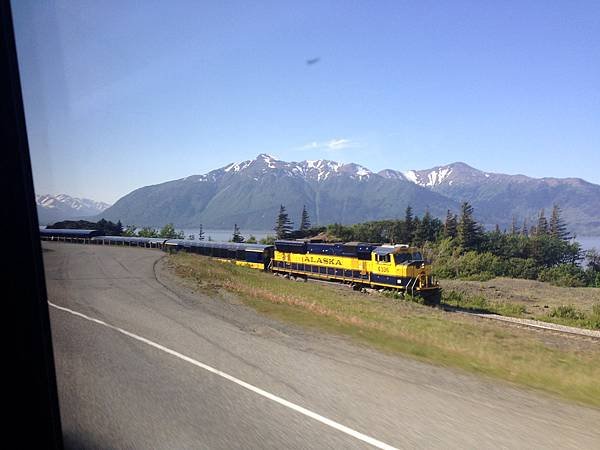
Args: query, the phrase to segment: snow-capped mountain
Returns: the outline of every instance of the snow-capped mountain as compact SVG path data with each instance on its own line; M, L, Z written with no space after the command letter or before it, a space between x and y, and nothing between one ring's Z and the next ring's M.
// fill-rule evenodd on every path
M106 203L84 198L77 198L64 194L51 195L50 193L43 195L36 195L36 202L38 213L38 217L41 224L46 224L62 220L87 217L97 215L112 206Z
M401 171L390 169L386 169L379 171L377 174L385 178L392 179L403 180L407 180L406 176Z
M463 184L477 182L484 182L492 176L497 177L504 175L487 173L473 168L465 163L457 162L444 166L439 166L426 170L410 170L404 173L405 178L423 187L434 188L443 185L447 185L451 186L455 183Z
M122 198L101 215L108 220L120 220L125 224L147 225L158 226L172 221L179 226L197 226L200 222L206 227L232 227L234 223L244 228L257 229L270 229L281 204L286 206L292 220L298 219L303 207L307 208L313 224L348 223L386 218L402 217L408 203L420 214L428 208L432 214L444 215L449 199L407 181L402 175L386 176L375 173L361 165L353 163L342 163L329 160L308 160L297 162L286 162L266 154L260 154L255 159L232 163L202 175L195 175L154 186L148 186L137 190Z
M269 173L274 173L285 176L302 179L306 181L313 181L320 182L336 176L345 176L353 179L362 180L367 179L374 174L369 169L354 163L345 164L329 160L307 160L299 162L287 162L279 160L267 154L259 154L256 159L233 163L204 175L198 176L199 180L213 180L222 179L228 175L238 174L250 176L255 179L262 175Z
M410 170L404 173L405 177L417 185L431 190L458 202L469 201L473 206L478 217L489 226L495 225L508 226L514 216L521 224L526 218L531 223L536 220L541 208L549 214L554 204L558 204L571 230L581 234L600 234L600 186L575 178L534 178L523 175L511 175L481 171L461 162L424 170Z
M297 220L305 204L313 224L343 223L347 224L372 220L403 217L406 206L410 205L419 216L427 210L433 215L443 219L448 209L458 212L461 201L467 200L474 206L476 219L489 226L509 227L514 215L518 221L535 219L542 208L549 212L555 202L560 206L571 231L582 234L600 233L600 186L579 179L533 178L522 175L508 175L481 171L460 162L425 170L411 170L403 172L389 168L376 173L359 164L320 160L286 162L266 154L260 154L255 159L232 163L207 173L138 189L123 197L99 216L113 221L120 220L125 224L161 226L170 221L181 227L202 225L206 227L230 228L235 224L247 229L271 229L280 204L285 205L292 220Z

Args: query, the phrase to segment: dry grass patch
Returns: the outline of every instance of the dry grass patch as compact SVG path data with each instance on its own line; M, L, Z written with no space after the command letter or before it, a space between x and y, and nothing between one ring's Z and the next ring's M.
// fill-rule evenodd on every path
M179 254L169 256L168 266L178 275L194 282L199 290L217 292L224 290L238 295L244 303L267 315L283 321L347 336L386 352L402 354L443 365L460 368L542 390L581 402L600 407L600 345L571 345L569 340L560 337L560 346L548 341L539 334L469 317L459 316L417 304L376 295L361 294L332 284L294 282L256 270L222 263L198 255Z
M498 277L487 281L442 280L441 284L446 293L454 292L464 296L466 300L480 298L489 304L496 307L498 313L511 316L528 318L567 325L600 330L600 288L580 288L558 287L539 281L515 279ZM565 314L567 308L571 314Z

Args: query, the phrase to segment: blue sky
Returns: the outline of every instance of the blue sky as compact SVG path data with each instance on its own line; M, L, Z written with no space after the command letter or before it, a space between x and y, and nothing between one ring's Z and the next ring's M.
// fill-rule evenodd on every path
M112 202L137 187L206 172L234 161L249 159L264 151L285 160L326 159L360 163L371 169L422 169L461 160L482 170L535 176L578 177L600 184L600 1L447 1L255 1L172 1L77 1L13 1L17 40L35 182L37 193L64 193ZM305 64L310 58L321 58L316 64Z

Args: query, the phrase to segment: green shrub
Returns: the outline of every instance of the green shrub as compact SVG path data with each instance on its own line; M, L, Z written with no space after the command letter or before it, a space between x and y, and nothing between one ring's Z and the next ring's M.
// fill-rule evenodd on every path
M592 311L588 316L589 324L589 328L600 329L600 303L595 303L592 307Z
M425 304L426 300L422 296L416 295L414 296L408 293L405 293L392 290L384 290L382 293L383 296L393 299L399 300L403 300L412 302L420 304Z
M469 296L461 292L452 290L448 291L444 290L442 293L442 302L450 306L478 311L488 311L490 306L490 305L484 296Z
M578 320L582 320L586 318L586 316L584 312L577 310L574 306L568 305L564 305L553 308L549 315L551 317L563 319Z
M597 303L592 306L592 310L588 313L581 311L570 305L566 306L561 306L554 308L548 315L548 321L560 323L572 326L594 329L600 329L600 303Z
M510 258L506 264L506 271L505 275L512 278L533 279L537 279L539 274L540 269L533 258Z
M582 287L587 285L586 274L582 268L573 264L562 264L557 266L541 270L538 277L538 281L548 282L556 286L571 287Z
M478 253L474 251L469 251L462 256L459 260L458 269L461 277L466 277L486 273L496 276L504 274L504 264L500 258L489 252L482 253Z
M496 303L493 307L493 311L498 314L505 316L520 317L526 313L526 309L524 305L509 303Z
M462 301L463 301L464 297L463 293L457 291L451 290L443 290L442 293L442 302L448 304L452 305L459 306Z
M494 274L490 272L485 271L475 274L473 274L461 277L462 280L469 281L487 281L496 277L495 276Z

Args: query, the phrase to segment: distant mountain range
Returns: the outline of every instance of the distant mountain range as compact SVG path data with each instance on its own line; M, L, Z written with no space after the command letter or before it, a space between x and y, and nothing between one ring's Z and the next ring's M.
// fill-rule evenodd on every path
M460 201L467 200L474 206L477 219L487 226L509 227L514 215L521 225L526 217L531 224L542 207L549 215L554 203L559 204L571 231L584 235L600 234L600 186L579 179L535 178L484 172L459 162L426 170L401 171L388 169L376 173L356 163L344 164L327 160L285 162L261 153L255 159L231 164L204 174L140 188L124 196L98 216L128 224L158 226L172 221L179 227L232 228L234 223L245 229L272 229L280 204L285 205L291 219L298 223L303 205L307 207L313 225L335 223L349 224L379 219L402 218L407 205L411 204L416 214L421 215L428 209L432 215L444 218L448 209L458 212Z
M343 164L326 160L294 162L284 162L262 153L256 159L231 164L203 175L196 175L177 180L138 189L120 199L101 215L108 220L121 219L124 224L147 225L157 226L171 221L181 227L197 227L200 223L206 228L231 228L235 222L244 229L272 229L280 204L285 205L291 219L298 223L305 204L313 224L352 223L386 217L402 217L407 204L411 204L417 213L422 213L428 208L434 215L444 215L447 207L456 208L456 203L437 193L408 181L402 177L398 178L379 175L357 164Z
M78 219L97 215L107 209L110 205L106 203L83 198L75 198L65 194L52 195L47 194L45 195L36 195L36 202L39 221L41 225L46 225L57 221L71 219Z
M444 166L439 166L429 170L409 171L404 174L406 178L418 185L457 201L467 200L474 206L477 217L488 226L496 224L507 227L515 216L521 225L526 217L530 224L535 221L540 210L545 208L546 216L550 215L553 205L558 204L571 231L581 235L593 235L600 234L600 186L577 178L533 178L522 175L508 175L481 171L459 162Z

